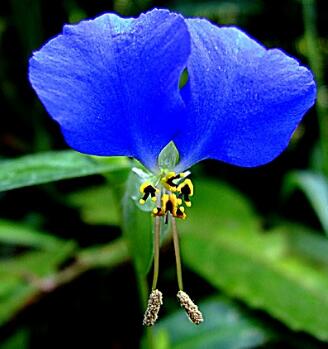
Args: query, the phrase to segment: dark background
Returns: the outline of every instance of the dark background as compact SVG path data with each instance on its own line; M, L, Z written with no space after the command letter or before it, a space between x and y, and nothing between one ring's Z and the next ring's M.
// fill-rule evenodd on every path
M212 1L218 8L218 12L208 11L201 1L118 1L58 0L54 1L30 0L5 0L0 3L0 105L1 115L0 138L0 157L12 158L27 154L50 150L67 148L58 127L47 115L30 86L27 77L28 57L46 41L61 32L63 24L97 16L102 13L116 11L125 16L136 16L141 12L154 7L160 7L183 11L184 16L210 15L212 21L236 25L269 47L280 47L290 55L298 57L303 64L308 65L301 40L304 30L301 2L295 0L273 1ZM139 305L133 267L128 262L112 271L100 270L88 272L71 283L45 295L31 304L0 329L0 339L8 338L20 327L27 328L30 334L29 348L88 347L97 348L137 348L143 329L141 325L142 311ZM270 226L277 216L293 219L316 228L320 227L318 220L299 193L283 204L280 195L281 182L290 169L303 169L309 166L311 155L318 138L318 124L315 111L310 110L296 133L288 150L270 164L259 168L247 169L233 167L219 162L207 161L198 166L195 172L206 176L225 180L248 196L259 213L263 224ZM34 226L66 239L74 239L83 247L110 241L119 236L120 232L116 227L86 225L80 219L79 212L62 199L66 193L104 180L100 177L94 176L82 179L70 180L54 184L21 189L0 194L0 213L2 218L30 223ZM327 30L327 1L317 1L317 27L325 59L328 51ZM173 299L175 283L173 251L167 247L162 252L165 271L161 276L161 282L166 284ZM186 271L186 277L193 286L196 297L212 293L211 287L191 272ZM0 253L3 259L20 251L0 246ZM258 316L283 331L290 331L260 312ZM307 338L316 348L322 345ZM171 312L169 307L163 312Z

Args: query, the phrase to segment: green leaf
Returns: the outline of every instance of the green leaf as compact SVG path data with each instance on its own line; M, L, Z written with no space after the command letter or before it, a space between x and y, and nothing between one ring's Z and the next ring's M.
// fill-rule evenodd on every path
M0 343L0 349L24 349L29 347L29 334L27 330L23 329L22 329L18 331L3 343Z
M328 183L327 179L323 175L316 173L308 171L296 171L288 174L285 179L283 190L284 196L290 196L295 190L299 189L305 194L317 216L326 234L328 234Z
M98 224L119 225L121 221L120 208L117 201L114 193L111 187L107 185L103 185L89 188L70 194L68 197L69 202L74 206L80 209L81 215L83 221L89 224Z
M199 326L191 325L184 312L180 310L160 321L155 328L156 334L161 334L161 338L166 341L166 346L162 345L162 348L179 349L190 349L209 348L232 349L251 348L263 345L268 342L273 338L273 334L252 316L231 301L224 298L212 298L200 303L199 306L203 314L205 321Z
M128 179L126 190L122 205L123 215L123 224L122 226L124 235L128 243L129 249L135 263L138 272L144 275L146 275L150 268L152 262L153 254L152 218L151 213L140 210L135 201L136 182L138 181L138 176L133 172L131 172Z
M273 232L278 233L285 234L288 242L288 247L291 253L295 253L305 258L314 263L318 264L323 267L328 266L328 239L317 231L314 231L307 227L302 226L294 223L284 222L284 223L275 228Z
M128 247L125 240L121 238L105 245L94 246L84 249L77 253L76 258L80 264L88 267L88 268L94 268L105 267L107 268L112 267L129 259Z
M218 224L224 230L226 229L240 231L238 230L244 229L250 231L259 229L260 223L258 218L251 205L244 196L230 187L226 184L221 182L205 181L195 181L194 186L193 206L188 210L188 218L179 225L183 228L196 220L198 224L202 224L204 219L198 220L197 218L205 209L207 213L204 216L207 220L205 224L213 228Z
M177 148L173 141L170 141L161 151L158 157L158 165L160 169L171 170L173 170L178 163L179 161L179 153Z
M0 264L4 274L9 274L14 275L25 276L32 275L40 277L47 275L56 271L57 266L66 259L73 254L76 247L75 243L72 241L63 241L55 250L47 251L34 251L19 255L14 258L2 260ZM2 273L0 270L0 274Z
M0 242L2 243L13 244L51 250L59 248L62 244L62 241L48 234L39 232L32 229L22 224L15 223L10 221L0 220Z
M18 312L32 302L41 292L39 281L46 287L51 287L51 277L55 274L59 267L66 259L72 255L75 249L75 244L70 241L61 244L56 250L46 251L37 251L29 252L11 259L1 261L0 264L0 290L0 325L4 324Z
M251 15L257 14L261 12L261 2L257 0L250 1L248 0L232 0L219 2L217 1L192 1L176 0L174 3L174 9L181 13L185 16L198 17L205 17L216 20L222 24L231 24L241 22L242 20L247 18Z
M4 324L17 314L18 312L32 302L35 297L40 293L37 287L33 285L17 281L16 285L6 297L0 297L0 327ZM2 277L0 277L0 282L2 281Z
M0 326L11 318L18 312L34 301L38 299L40 295L74 279L86 271L95 268L100 268L104 267L108 269L126 261L129 257L127 245L123 239L118 239L106 245L89 247L80 251L76 251L76 245L71 241L60 241L61 245L57 245L56 249L49 251L34 251L23 254L10 259L0 261ZM63 269L59 267L69 256L76 261Z
M23 187L65 179L90 175L104 173L130 167L130 163L129 159L122 157L98 157L83 155L73 151L69 150L67 151L62 151L41 153L33 155L29 155L16 159L0 161L0 191Z
M194 200L194 207L189 219L181 225L182 235L182 251L184 259L188 266L214 286L225 291L229 295L239 298L253 307L267 311L270 315L280 320L292 329L305 331L323 340L328 340L328 317L322 315L328 313L328 275L326 269L321 268L291 250L288 235L277 232L263 232L258 225L245 199L239 200L240 195L222 184L205 182L196 184L197 194Z

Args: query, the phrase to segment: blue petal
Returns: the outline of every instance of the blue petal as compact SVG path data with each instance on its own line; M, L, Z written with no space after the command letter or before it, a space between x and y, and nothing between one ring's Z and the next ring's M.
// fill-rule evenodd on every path
M265 164L280 154L287 145L292 134L304 114L314 104L316 89L312 75L306 68L299 66L298 62L277 49L267 50L236 28L218 28L205 20L188 19L187 22L191 36L191 53L188 63L189 83L181 90L188 109L182 132L174 139L183 159L178 169L184 169L203 159L210 158L241 166L250 167Z
M184 104L178 89L179 77L186 65L190 50L190 36L183 18L164 10L154 10L136 19L124 19L112 14L105 14L95 19L64 27L63 34L56 37L34 54L30 61L29 77L32 84L42 102L51 116L60 123L66 142L80 152L97 155L125 155L137 158L150 168L155 169L158 153L173 137L183 115L182 111Z

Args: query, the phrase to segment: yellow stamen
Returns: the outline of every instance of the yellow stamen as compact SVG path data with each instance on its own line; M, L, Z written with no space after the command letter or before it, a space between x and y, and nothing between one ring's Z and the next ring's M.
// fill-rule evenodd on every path
M193 196L193 185L190 179L188 178L178 185L177 190L183 198L184 202L187 207L191 207L191 204L190 197Z
M145 181L147 182L142 183L139 189L140 193L144 194L142 198L138 201L141 205L145 204L145 203L149 196L151 196L151 200L155 202L156 200L156 193L158 193L160 191L152 185L149 181Z
M174 179L175 180L179 178L180 178L180 174L176 175L176 173L172 171L170 172L168 172L161 180L162 183L166 189L172 192L175 192L177 189L177 184L174 183Z
M151 186L151 183L149 181L145 181L147 182L142 183L139 189L142 194L145 192L145 188L148 188L146 187Z

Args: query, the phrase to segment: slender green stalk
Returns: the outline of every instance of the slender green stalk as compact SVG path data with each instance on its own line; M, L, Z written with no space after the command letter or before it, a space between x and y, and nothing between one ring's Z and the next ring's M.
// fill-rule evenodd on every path
M177 276L178 286L180 291L184 291L183 290L182 269L181 264L180 248L179 244L179 240L176 223L175 219L172 215L171 218L172 226L173 240L175 253L176 265Z
M162 219L158 216L155 217L154 242L154 264L153 277L152 290L154 290L157 288L157 284L159 272L159 260L160 240L160 219Z
M318 34L316 26L316 0L302 0L304 25L306 46L307 48L307 56L311 67L315 76L318 88L318 94L316 107L320 133L320 148L322 163L322 170L328 177L328 109L325 103L323 94L324 78L323 62L320 50L320 45L318 41Z

